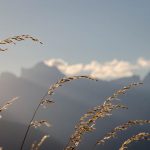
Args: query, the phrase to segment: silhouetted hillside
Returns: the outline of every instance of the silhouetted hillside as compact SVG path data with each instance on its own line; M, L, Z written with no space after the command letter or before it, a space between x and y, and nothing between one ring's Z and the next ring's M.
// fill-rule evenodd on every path
M110 81L90 81L86 79L82 79L68 83L58 89L52 97L54 99L55 103L46 109L40 109L37 115L36 119L46 119L54 126L49 129L43 129L43 132L47 132L53 137L65 145L67 142L70 135L74 130L74 126L78 121L80 117L92 107L102 103L106 97L110 96L114 91L126 85L130 82L137 82L141 80L137 75L132 77L126 78ZM64 76L57 68L53 67L49 67L42 63L40 63L32 68L28 69L22 69L22 73L20 77L18 77L10 73L5 73L1 74L0 79L0 96L1 102L10 98L14 96L20 96L20 99L13 104L8 110L2 114L4 119L18 123L22 123L26 125L31 117L35 108L39 104L40 98L44 95L51 83L55 83L58 79ZM96 139L100 138L105 132L122 123L130 119L150 119L150 91L149 93L150 85L150 74L143 80L144 85L130 91L125 95L121 97L121 101L128 106L129 106L129 110L119 110L114 112L112 116L98 121L97 128L96 132L86 136L78 149L83 149L89 150L93 149ZM126 138L128 134L132 135L131 132L136 133L137 129L140 130L137 128L127 134L123 134L123 137L120 134L119 139L115 140L103 146L98 147L97 149L107 150L112 149L117 149L121 142L122 138ZM145 126L141 129L148 130L147 126ZM22 133L25 131L25 127L22 127ZM135 150L140 150L140 146ZM3 118L0 121L3 122Z
M47 87L55 81L63 77L64 75L55 67L49 67L44 64L44 63L41 62L37 64L32 68L30 69L24 69L24 67L21 71L21 77L25 78L26 79L31 80L31 81L36 83L42 86L46 86Z

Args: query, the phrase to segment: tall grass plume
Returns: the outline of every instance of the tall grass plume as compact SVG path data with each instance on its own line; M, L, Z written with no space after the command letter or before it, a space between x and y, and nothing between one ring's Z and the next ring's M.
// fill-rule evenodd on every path
M79 145L82 140L84 134L90 132L94 131L96 128L95 129L96 121L99 119L103 118L107 116L110 116L112 111L116 109L121 109L119 108L127 109L127 107L121 104L113 104L113 100L119 99L118 98L119 96L126 93L126 92L132 88L136 87L142 84L143 83L132 83L127 86L123 87L123 88L118 90L111 96L106 99L102 105L99 105L95 107L89 111L81 117L79 123L75 126L75 130L73 134L72 134L66 147L65 150L75 150Z
M147 133L143 132L141 133L140 133L136 135L133 136L125 141L122 145L119 150L127 150L128 149L128 145L132 143L133 142L142 140L146 140L150 141L150 133Z
M30 39L35 42L39 42L40 44L44 44L36 38L27 34L25 35L23 35L13 36L3 40L0 40L0 45L12 44L16 44L16 42L25 40ZM0 51L4 51L9 50L7 48L3 49L4 48L0 48Z

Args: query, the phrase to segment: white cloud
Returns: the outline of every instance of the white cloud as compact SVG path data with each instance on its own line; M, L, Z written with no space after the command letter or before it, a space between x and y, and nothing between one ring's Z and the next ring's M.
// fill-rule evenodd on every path
M65 61L61 59L54 59L46 60L45 63L46 64L49 66L54 66L56 67L62 72L66 75L70 75L85 74L89 74L92 76L97 77L97 78L106 80L115 79L123 77L129 77L133 75L137 71L144 68L150 68L150 60L146 60L143 58L139 58L135 64L131 64L130 62L126 61L119 60L115 59L111 61L105 62L99 62L94 60L87 64L77 63L79 64L70 64Z
M119 61L115 59L111 61L110 62L100 63L96 61L93 61L89 64L85 65L84 70L87 70L91 72L91 76L92 75L101 79L113 79L118 78L131 76L133 75L133 71L135 68L135 66L130 64L129 62L123 61Z
M46 64L49 66L55 66L56 67L65 74L68 75L73 75L78 74L82 71L84 66L82 65L84 64L79 64L71 65L64 61L65 60L59 59L52 59L45 61L45 65Z
M137 62L140 67L146 68L150 68L150 60L147 60L141 57L141 58L138 59L138 62Z

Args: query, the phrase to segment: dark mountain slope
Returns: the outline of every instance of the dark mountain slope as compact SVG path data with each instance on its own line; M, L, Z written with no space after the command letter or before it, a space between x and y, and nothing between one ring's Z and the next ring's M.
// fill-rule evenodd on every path
M102 103L106 97L110 96L114 91L126 85L131 82L136 82L140 81L139 76L132 76L134 77L120 79L111 81L103 81L101 80L97 82L84 79L74 81L67 83L62 87L58 88L54 95L52 97L56 103L45 109L40 109L35 119L46 119L54 126L50 129L44 129L44 132L50 132L50 135L60 141L65 145L66 144L71 133L73 132L75 124L76 124L81 116L91 108ZM57 68L51 68L41 63L30 69L26 69L22 73L22 77L17 77L10 73L3 73L0 77L0 94L1 104L5 100L11 97L16 96L20 96L20 99L13 104L7 111L2 114L5 119L16 122L27 124L33 113L33 111L38 104L40 100L40 98L44 95L51 83L55 83L59 79L65 75L59 72ZM130 119L150 119L149 115L150 113L150 96L149 92L150 86L150 79L148 75L144 80L144 85L135 89L133 89L126 94L121 97L121 101L128 106L129 106L129 110L120 110L114 112L112 117L103 119L98 121L97 128L96 132L85 136L84 140L79 149L84 149L89 150L93 149L93 145L96 139L103 135L106 131L110 131L110 129ZM103 147L99 147L100 148L106 150L113 149L111 148L117 149L121 141L121 137L120 140L113 140L114 143L110 143ZM149 126L145 126L142 129L147 131ZM134 130L133 129L133 133L140 129L138 128ZM126 138L130 133L122 136ZM22 128L22 134L25 130L25 128Z

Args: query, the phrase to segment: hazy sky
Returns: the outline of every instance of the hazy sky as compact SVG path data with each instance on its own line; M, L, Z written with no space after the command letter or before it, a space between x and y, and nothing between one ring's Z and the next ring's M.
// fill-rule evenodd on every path
M150 61L150 0L12 0L2 0L0 4L0 39L3 39L13 35L30 34L38 38L45 43L44 45L36 44L30 41L24 42L20 42L15 46L9 46L9 51L5 53L0 53L0 73L4 70L9 70L17 73L21 67L29 67L39 61L54 58L60 58L71 64L81 63L83 64L87 64L94 60L100 62L106 62L111 61L114 59L127 61L131 63L135 63L141 57Z

